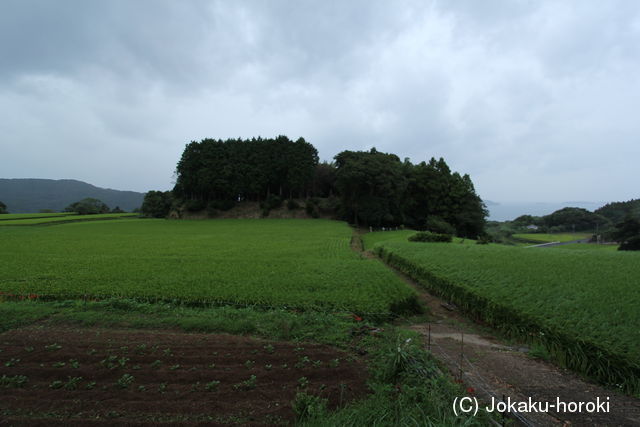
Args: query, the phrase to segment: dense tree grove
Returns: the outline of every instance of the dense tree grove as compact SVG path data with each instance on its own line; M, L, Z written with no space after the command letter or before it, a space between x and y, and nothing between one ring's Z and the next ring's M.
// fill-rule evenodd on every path
M172 196L171 192L153 191L148 191L145 195L141 208L141 212L145 217L160 218L165 217L168 215L172 205Z
M634 218L629 215L626 219L615 225L615 230L611 233L613 238L617 241L621 243L619 249L620 250L640 250L640 220Z
M367 152L343 151L336 156L336 189L341 201L342 215L355 223L378 226L385 226L402 224L419 229L437 228L430 231L441 231L451 226L459 236L475 237L482 234L487 213L484 203L476 193L472 182L469 176L452 172L444 160L432 158L428 163L424 162L414 165L407 158L403 163L396 155L378 152L375 148Z
M317 150L302 138L292 142L285 135L272 139L254 138L250 140L232 139L226 141L210 139L190 143L186 147L176 169L177 181L173 191L174 195L181 200L206 202L215 201L228 201L232 202L244 200L257 201L263 200L273 193L283 197L306 197L311 188L318 159Z
M94 214L100 214L107 213L110 211L108 206L100 200L93 198L85 198L66 207L65 210L67 212L76 212L81 215Z
M629 217L633 218L640 219L640 199L634 199L624 202L615 202L606 204L593 212L609 219L613 223L619 223Z
M582 208L572 207L567 207L556 211L551 214L542 217L543 223L546 226L552 231L593 231L609 224L609 220L602 216Z
M7 212L6 205L2 202L0 200L0 214L6 214Z
M414 165L408 159L401 161L396 155L379 152L375 148L368 151L344 151L335 156L333 163L319 163L316 149L302 138L292 142L285 135L272 139L255 138L248 140L239 139L221 140L207 139L187 145L176 168L177 181L172 193L176 204L190 210L207 210L228 209L239 201L259 201L264 205L276 197L281 199L308 198L307 208L316 206L318 198L329 198L338 216L359 225L380 227L404 225L423 230L438 231L449 230L461 236L474 237L482 234L487 212L468 175L452 172L443 159L434 159ZM164 216L168 207L167 195L160 192L149 192L142 211L149 216Z
M535 225L539 227L537 231L542 232L569 232L573 231L590 232L602 231L611 226L611 221L606 217L595 212L591 212L583 208L571 207L566 207L544 216L522 215L509 222L514 228L514 232L523 231L527 230L518 230L529 225Z

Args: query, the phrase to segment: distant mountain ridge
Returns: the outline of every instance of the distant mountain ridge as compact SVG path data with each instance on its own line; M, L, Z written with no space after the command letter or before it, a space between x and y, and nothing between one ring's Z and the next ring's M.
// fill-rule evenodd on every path
M82 199L90 197L101 200L112 209L117 206L126 211L131 211L141 206L145 193L130 191L124 191L101 188L81 181L69 179L56 180L48 179L0 179L0 201L6 204L9 213L30 213L37 212L42 209L50 209L56 211L61 211L71 204Z
M489 212L489 220L496 221L510 221L522 215L544 216L550 214L555 211L567 207L578 207L593 211L603 206L604 202L588 202L583 202L494 202L487 205Z

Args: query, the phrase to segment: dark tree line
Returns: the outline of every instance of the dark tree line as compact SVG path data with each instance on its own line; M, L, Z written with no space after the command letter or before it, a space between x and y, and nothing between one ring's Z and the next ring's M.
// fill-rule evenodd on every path
M640 221L640 199L633 199L628 201L607 203L607 204L594 211L594 213L601 215L609 219L613 223L619 223L629 217L639 219Z
M248 140L237 139L223 140L207 139L187 145L176 168L177 181L172 193L148 192L142 210L147 216L165 216L172 205L185 207L189 210L212 209L227 209L239 201L264 201L277 196L282 199L307 198L309 207L320 198L329 198L337 216L358 225L379 227L403 225L418 229L447 230L462 236L475 237L483 233L487 212L483 202L476 193L470 177L451 171L443 158L413 165L407 158L403 162L395 155L376 151L344 151L335 156L333 163L319 163L316 149L302 138L292 142L285 135L272 139L255 138Z
M428 163L424 162L414 165L407 158L402 162L396 155L379 152L373 149L367 152L344 151L336 156L336 189L341 201L341 215L357 224L380 226L392 226L401 224L418 229L438 228L437 233L450 226L459 236L476 237L483 233L487 211L481 199L476 193L470 176L452 172L444 160L432 158Z
M81 215L100 214L109 213L110 211L109 207L103 202L97 199L93 198L86 198L74 203L73 203L65 208L65 212L76 212Z
M272 194L276 194L282 197L306 197L311 188L318 159L317 150L302 138L292 142L285 135L272 139L253 138L249 140L235 139L223 140L206 139L199 142L191 142L186 147L176 169L177 181L173 191L174 196L185 201L191 200L205 202L216 201L227 202L264 200Z

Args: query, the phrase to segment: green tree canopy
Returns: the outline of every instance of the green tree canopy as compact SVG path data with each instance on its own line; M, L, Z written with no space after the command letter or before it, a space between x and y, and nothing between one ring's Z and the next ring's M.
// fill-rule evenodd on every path
M4 214L8 213L6 208L7 208L5 204L1 201L0 202L0 214Z
M612 223L616 224L622 222L628 217L640 219L640 199L634 199L624 202L615 202L606 204L593 212L609 219Z
M623 221L615 225L615 230L611 233L613 238L617 241L623 243L634 237L640 236L640 220L629 216Z
M426 229L428 218L437 217L461 236L473 238L483 233L487 211L481 199L476 193L470 177L452 171L442 157L414 165L406 158L403 162L395 154L379 152L374 148L368 151L343 151L334 157L334 163L319 163L317 150L303 138L293 141L283 135L272 139L259 138L218 140L208 139L187 144L176 169L177 178L173 193L179 204L190 210L230 208L238 201L259 201L264 205L268 201L305 197L338 197L327 204L337 211L339 217L358 224L376 226L396 226L402 224L422 230ZM148 206L142 208L146 215L165 216L167 210L165 197L150 191L145 200ZM307 207L312 213L319 208L320 204L307 202Z
M142 214L147 217L156 218L164 218L169 214L172 204L172 193L168 191L167 192L157 191L148 191L145 195L141 210Z
M109 208L106 204L99 200L94 198L85 198L66 207L65 210L67 212L76 212L82 215L93 214L100 214L109 212Z
M513 220L512 223L517 226L539 225L543 225L543 221L541 217L529 215L525 214L518 217Z
M407 180L404 172L404 168L398 157L392 154L381 153L374 148L367 152L344 151L335 156L336 166L336 188L341 198L344 217L352 219L355 224L363 223L369 225L381 226L395 224L400 224L404 222L402 206L407 186Z
M565 207L541 218L547 227L554 227L559 231L594 231L597 227L601 228L610 223L606 218L582 208L572 207Z
M292 142L285 136L279 136L273 139L253 138L249 140L235 139L223 140L205 139L199 142L194 141L187 145L176 169L177 180L173 192L175 196L185 201L196 200L205 203L212 201L264 200L271 194L277 194L282 197L306 196L312 187L318 160L317 149L302 138Z
M476 193L470 176L452 172L444 160L432 158L428 163L423 162L415 166L407 159L403 162L393 154L382 153L373 149L368 152L344 151L336 156L336 188L341 199L344 217L357 223L376 226L397 225L404 224L417 229L427 229L429 218L437 218L442 222L438 225L449 224L457 235L474 238L483 232L487 213L484 203Z

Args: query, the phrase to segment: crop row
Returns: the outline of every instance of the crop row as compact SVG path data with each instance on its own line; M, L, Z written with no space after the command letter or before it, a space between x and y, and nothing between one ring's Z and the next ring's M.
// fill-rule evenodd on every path
M585 233L557 233L553 234L535 233L522 233L520 234L514 234L513 236L514 238L528 242L537 242L541 243L554 242L566 242L590 238L593 234Z
M139 215L135 213L109 213L105 214L81 215L76 214L51 216L41 217L27 217L0 221L0 226L13 225L30 225L49 224L70 222L79 221L104 220L109 219L115 219L131 217L136 217ZM52 214L44 214L48 216Z
M54 213L31 213L9 214L4 214L0 215L0 221L13 220L18 220L42 218L51 218L67 216L74 215L78 214L75 212L62 212L58 213L52 212Z
M117 296L147 300L173 300L192 303L226 303L385 314L413 311L417 308L415 292L377 261L363 258L349 248L351 229L344 223L319 220L227 220L184 221L126 219L118 221L76 222L54 227L8 227L0 229L3 244L0 248L0 258L7 261L0 266L0 292L27 296L33 294L46 298L96 298Z
M604 383L635 392L640 391L640 291L637 285L640 274L640 254L606 251L570 250L510 247L494 245L424 244L407 242L402 239L389 239L374 246L375 252L389 264L408 274L433 292L455 303L463 310L512 336L543 344L559 364L583 373Z

